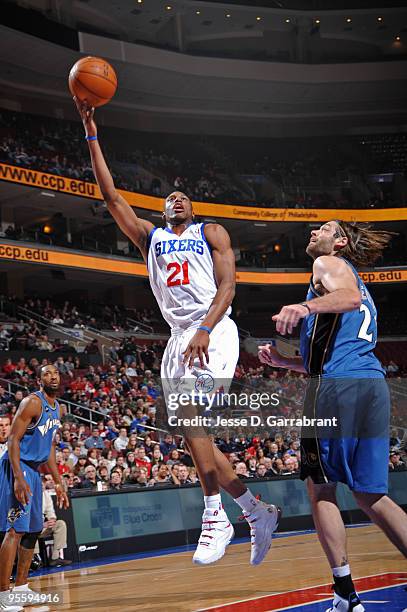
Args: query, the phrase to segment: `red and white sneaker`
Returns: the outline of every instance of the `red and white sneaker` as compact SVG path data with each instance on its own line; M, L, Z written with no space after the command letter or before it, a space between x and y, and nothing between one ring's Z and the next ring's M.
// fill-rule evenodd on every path
M225 554L226 548L234 536L234 530L224 510L205 509L202 519L202 529L196 550L193 557L193 563L200 565L205 565L213 563L219 560Z
M278 526L282 512L279 507L259 501L250 513L244 512L243 515L250 525L251 539L251 552L250 565L259 565L264 559L272 543L272 537Z

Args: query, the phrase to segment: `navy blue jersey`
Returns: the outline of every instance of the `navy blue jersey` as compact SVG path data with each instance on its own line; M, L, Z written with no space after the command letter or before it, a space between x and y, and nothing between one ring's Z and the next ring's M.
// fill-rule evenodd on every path
M321 375L327 377L352 377L374 378L384 376L384 370L381 364L373 352L377 341L377 312L373 301L366 287L353 266L345 259L343 260L350 266L356 277L361 296L361 305L359 309L340 314L328 313L312 314L303 319L301 330L301 341L300 350L307 371L312 375ZM319 296L314 287L312 278L306 300L311 300Z
M46 462L50 454L52 444L55 433L60 426L59 409L58 401L53 408L49 403L44 394L40 391L34 393L40 398L42 410L40 416L36 422L31 424L27 429L20 442L20 459L35 468Z

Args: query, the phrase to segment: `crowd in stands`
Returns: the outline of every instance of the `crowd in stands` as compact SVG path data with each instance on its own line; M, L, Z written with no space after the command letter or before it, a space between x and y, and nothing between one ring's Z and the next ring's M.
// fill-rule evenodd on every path
M178 432L164 433L168 426L159 383L158 368L163 345L159 343L135 356L130 353L117 363L106 367L96 366L81 367L80 359L60 356L43 360L41 364L34 357L28 362L23 358L14 363L8 358L2 365L0 375L0 414L13 417L23 397L29 392L38 388L37 379L38 366L52 362L61 372L60 404L62 417L62 426L56 438L58 468L68 489L118 490L127 487L181 486L198 483L199 479L191 457ZM268 478L300 474L300 441L298 428L273 428L260 436L252 430L245 431L239 428L214 432L216 444L227 457L239 478ZM282 400L279 408L281 415L293 418L301 416L306 383L305 376L274 370L260 365L246 366L240 363L236 370L235 383L238 387L240 396L258 391L278 392ZM402 414L404 407L400 402L395 406L389 463L389 470L394 471L406 470L406 432ZM52 477L45 475L47 488L53 488ZM20 385L9 392L8 381ZM388 363L389 371L397 369L397 364Z
M141 325L147 326L152 331L152 325L160 322L158 313L152 309L127 309L119 305L102 303L92 300L84 300L79 307L66 300L54 300L29 297L25 299L19 299L15 296L0 295L0 314L4 320L17 321L11 328L4 325L0 326L0 347L4 349L47 350L63 350L67 343L63 341L50 341L33 319L22 321L21 317L24 313L26 320L31 314L35 319L38 314L44 324L76 330L87 328L92 328L100 330L110 330L115 332L138 331Z
M57 357L55 364L63 375L61 393L62 428L57 435L57 464L68 488L103 490L107 488L118 489L128 486L152 486L193 484L199 481L191 457L183 444L181 436L161 433L155 430L157 423L157 413L162 407L161 392L157 384L157 370L146 369L146 362L141 362L139 367L134 363L119 368L114 364L107 368L89 366L86 371L76 369L72 361ZM224 434L216 440L220 449L226 453L239 478L262 478L299 473L299 443L297 431L290 431L284 436L280 433L263 440L240 433L231 436ZM23 357L16 364L6 361L1 372L3 378L23 385L14 395L8 392L4 381L0 387L0 413L13 416L20 402L29 389L36 389L36 372L40 364L33 358L28 364ZM246 372L241 366L237 376L243 383L255 382L261 373L253 370ZM92 418L98 425L90 426L84 419L89 417L89 408L96 410ZM156 354L151 351L141 355L149 365ZM78 403L69 414L65 401ZM50 488L52 484L50 476L46 476Z
M337 139L292 143L254 139L208 138L178 135L176 146L172 139L158 134L134 134L134 138L122 137L122 129L103 128L103 144L110 163L114 180L119 188L165 197L173 188L186 191L193 200L237 204L250 204L267 207L286 206L299 208L366 207L401 206L404 202L390 189L369 183L368 174L370 168L389 173L394 172L391 157L375 165L369 161L369 154L354 140L337 145ZM80 123L0 110L0 162L92 182L94 178ZM354 179L356 187L353 191L349 186Z
M168 329L162 318L158 308L127 309L119 305L84 299L78 305L64 299L43 299L36 296L30 296L20 299L12 295L0 295L0 350L34 350L66 352L75 350L64 337L51 339L47 336L47 325L41 326L30 318L30 314L42 317L62 331L66 328L72 330L90 328L115 332L121 338L110 349L109 358L113 362L130 354L129 346L133 344L133 355L140 349L139 343L132 338L123 338L125 334L139 332L141 324L151 331L166 333ZM269 335L272 331L270 327L270 312L276 312L280 304L269 303L266 310L257 311L252 308L236 308L232 316L241 329L249 329L252 335L260 337ZM407 311L395 300L387 300L381 303L377 302L379 314L378 322L379 336L401 335L407 327ZM87 353L97 353L98 349L94 342L85 347ZM379 354L386 364L391 357L387 350L385 355ZM400 356L396 357L401 368L405 368L405 360ZM24 308L27 320L22 320L20 307ZM380 342L377 350L381 351L382 346Z
M10 326L0 325L0 350L12 350L39 351L54 352L52 351L64 352L72 350L67 341L61 341L60 339L50 340L48 336L38 325L34 320L29 320L25 322L21 321Z

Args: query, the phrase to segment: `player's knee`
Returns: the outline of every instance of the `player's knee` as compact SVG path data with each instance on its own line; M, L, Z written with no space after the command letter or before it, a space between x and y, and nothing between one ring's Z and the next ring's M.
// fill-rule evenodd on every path
M15 541L19 542L23 536L24 534L24 532L16 532L15 529L12 528L7 531L6 536L9 539L15 540Z
M315 504L320 501L329 501L336 504L336 488L335 484L316 484L308 477L307 482L308 493L310 500L311 504Z
M362 510L370 510L374 504L376 504L381 498L386 497L382 494L377 494L357 492L354 491L353 494L357 504Z
M20 544L24 549L30 550L34 549L37 542L39 536L41 532L37 532L33 533L26 533L22 536Z

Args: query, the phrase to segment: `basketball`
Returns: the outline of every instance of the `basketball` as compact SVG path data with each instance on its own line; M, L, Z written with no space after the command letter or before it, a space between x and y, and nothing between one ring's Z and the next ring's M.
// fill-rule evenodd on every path
M71 94L82 101L86 100L89 105L94 107L98 107L108 103L115 93L117 88L117 77L115 71L108 62L101 58L89 56L76 61L69 74L69 87Z

